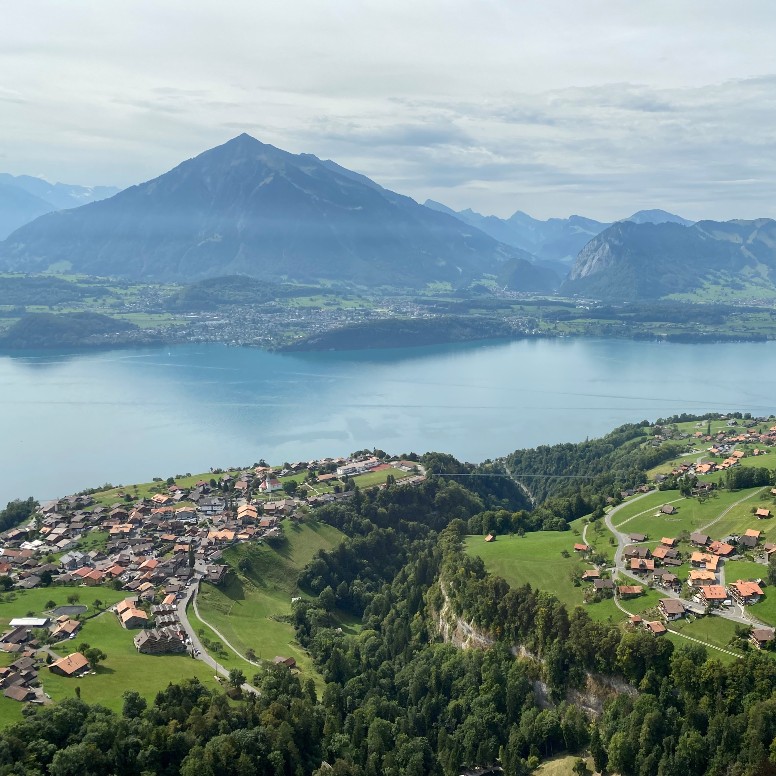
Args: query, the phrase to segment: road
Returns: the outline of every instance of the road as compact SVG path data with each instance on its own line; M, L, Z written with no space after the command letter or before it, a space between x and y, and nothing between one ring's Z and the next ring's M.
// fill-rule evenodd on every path
M224 644L234 651L237 655L253 665L260 667L260 664L249 661L243 656L214 628L200 617L197 607L196 598L201 578L198 574L194 582L188 587L186 595L180 599L177 605L178 618L187 635L191 642L191 647L195 652L196 658L202 661L224 677L228 678L229 671L212 658L202 644L196 632L189 621L187 613L187 605L191 602L196 616L221 639ZM246 682L241 688L245 692L259 694L259 690L255 687Z

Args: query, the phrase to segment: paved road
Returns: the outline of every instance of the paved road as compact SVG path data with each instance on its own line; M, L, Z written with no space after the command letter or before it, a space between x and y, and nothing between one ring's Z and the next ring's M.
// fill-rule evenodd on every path
M187 616L187 606L191 600L196 616L201 620L196 605L196 595L198 591L200 578L198 576L195 581L188 587L186 595L180 599L177 605L177 611L180 622L191 642L192 649L199 652L196 657L212 668L219 674L228 678L229 671L212 658L202 644ZM205 624L219 636L225 644L237 654L242 657L228 642L222 635L203 620ZM258 688L246 683L242 685L242 691L259 694Z

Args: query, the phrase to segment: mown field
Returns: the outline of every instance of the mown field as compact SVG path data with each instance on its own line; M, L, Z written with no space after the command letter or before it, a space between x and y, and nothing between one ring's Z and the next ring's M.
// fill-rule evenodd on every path
M201 618L218 630L243 656L248 649L253 649L260 659L270 661L277 655L294 656L304 675L316 676L310 659L296 642L293 627L287 619L292 613L291 597L302 594L297 587L296 582L299 572L312 558L319 549L329 549L337 545L344 537L337 529L321 523L310 522L299 525L287 522L283 524L286 542L275 549L268 544L248 543L229 548L224 554L225 560L236 571L231 583L221 587L202 584L198 598L198 605Z

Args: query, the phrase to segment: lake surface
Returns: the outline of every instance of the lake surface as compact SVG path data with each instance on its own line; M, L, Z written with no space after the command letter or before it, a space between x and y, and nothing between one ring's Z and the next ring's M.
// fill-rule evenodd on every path
M538 340L343 353L279 354L212 344L62 355L38 354L0 357L0 506L15 497L53 498L107 482L123 484L235 465L248 465L263 458L271 463L347 454L358 449L378 447L393 453L448 451L465 461L482 461L520 448L601 435L621 423L668 416L680 412L735 411L769 414L776 410L776 343L688 345L610 340Z

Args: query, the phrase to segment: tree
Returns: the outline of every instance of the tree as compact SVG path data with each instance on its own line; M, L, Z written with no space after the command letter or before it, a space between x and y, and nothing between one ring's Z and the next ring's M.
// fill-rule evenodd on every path
M69 604L73 605L77 604L80 600L80 595L76 592L75 592L68 595L67 600Z
M81 651L94 669L99 663L107 658L107 654L98 648L96 647L89 647L88 649Z
M136 691L132 690L128 690L123 693L123 702L122 713L124 717L131 718L136 718L140 716L147 707L147 701Z
M297 492L298 486L298 482L294 480L289 480L284 482L282 487L285 493L289 495L293 495Z
M233 687L237 688L242 686L246 682L246 678L244 673L240 669L236 668L232 668L229 672L228 679L228 684Z
M10 591L13 587L13 580L10 576L4 575L0 577L0 588L4 591Z

